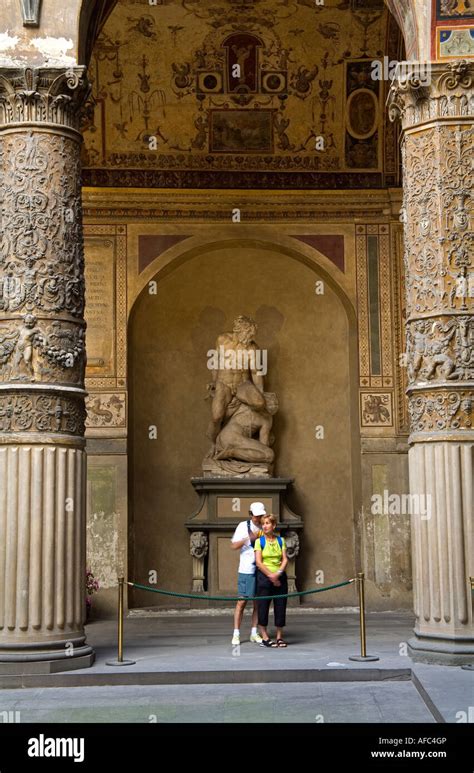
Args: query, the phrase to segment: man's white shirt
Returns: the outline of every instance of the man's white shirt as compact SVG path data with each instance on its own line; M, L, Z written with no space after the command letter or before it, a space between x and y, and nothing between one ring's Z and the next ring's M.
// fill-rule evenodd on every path
M247 520L245 520L238 524L231 541L235 543L247 538L246 543L241 547L240 552L239 573L248 574L255 574L255 560L254 543L251 543L248 533ZM251 531L258 534L260 527L255 525L251 519L250 524Z

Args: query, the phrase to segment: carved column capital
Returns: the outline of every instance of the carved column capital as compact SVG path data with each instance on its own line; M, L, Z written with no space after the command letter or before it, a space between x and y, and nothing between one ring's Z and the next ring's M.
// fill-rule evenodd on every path
M90 90L84 67L56 68L0 68L0 127L18 128L18 124L51 125L78 131L80 122L82 108Z
M398 65L395 77L390 90L388 100L389 116L392 121L400 120L405 131L433 121L449 121L455 118L474 119L474 97L472 89L474 82L474 60L461 60L445 63L415 63L403 62Z

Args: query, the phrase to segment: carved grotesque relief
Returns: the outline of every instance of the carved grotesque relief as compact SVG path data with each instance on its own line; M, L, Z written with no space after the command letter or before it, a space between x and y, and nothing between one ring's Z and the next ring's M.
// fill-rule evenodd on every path
M410 323L407 332L408 373L410 383L433 381L454 380L468 381L474 379L474 329L473 318L465 316L445 319L429 320L420 320Z
M292 530L286 533L285 537L288 559L293 560L299 555L299 551L300 545L298 533Z
M1 233L0 242L0 382L13 385L49 385L82 388L85 369L84 270L81 199L79 114L87 89L82 67L70 70L38 69L0 71L0 168ZM38 397L23 390L24 397L2 396L1 412L4 431L35 430L83 434L84 414L80 396L65 393Z
M207 555L208 551L208 540L207 536L204 532L200 531L196 531L191 533L190 540L190 552L191 556L197 559L203 559Z
M0 376L3 381L34 382L38 381L47 382L81 383L83 379L85 360L85 327L59 321L41 320L39 323L34 315L28 313L21 321L13 320L6 326L0 326Z
M391 116L401 118L405 132L402 148L405 174L404 197L405 260L407 299L407 359L409 390L409 407L413 431L471 429L471 402L474 377L474 293L473 168L474 130L471 119L474 114L473 77L474 63L462 61L446 65L434 64L430 86L423 85L413 76L400 81L391 88Z

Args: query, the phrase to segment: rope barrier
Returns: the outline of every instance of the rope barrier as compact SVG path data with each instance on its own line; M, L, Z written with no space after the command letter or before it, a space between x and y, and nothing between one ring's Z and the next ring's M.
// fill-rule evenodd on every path
M235 596L215 596L181 593L159 589L133 582L127 582L126 584L133 587L157 593L163 595L181 598L186 598L202 600L223 601L242 601L263 600L274 599L275 595L267 596L253 596L249 597ZM354 577L352 579L333 585L321 588L298 592L294 592L278 595L277 598L290 598L308 595L348 585L356 581Z
M274 599L276 596L262 596L243 598L239 596L213 596L194 594L187 594L159 589L129 581L125 582L124 577L118 577L118 657L116 661L107 661L106 664L112 666L122 666L135 664L135 661L123 659L123 630L124 608L124 584L143 590L174 597L203 600L224 601L255 600ZM349 660L365 662L379 660L378 656L367 655L366 648L365 603L365 576L363 572L359 572L355 578L336 584L322 588L312 589L305 591L282 594L279 598L289 598L308 595L345 586L356 582L358 587L361 655L349 656ZM466 664L461 667L467 670L474 670L474 664ZM474 590L474 577L469 577L472 592Z
M275 599L275 596L254 596L246 598L239 596L216 596L182 593L155 588L130 581L125 582L124 577L118 577L118 658L114 661L107 661L106 664L112 666L118 666L133 665L136 661L123 659L123 629L124 607L124 584L135 588L177 598L185 598L210 601L241 601ZM368 661L379 660L378 656L366 655L365 607L364 584L364 573L358 573L356 578L352 578L343 582L328 586L297 592L299 591L279 595L278 598L290 598L308 595L345 586L356 582L358 587L360 623L361 654L357 656L350 656L350 660Z

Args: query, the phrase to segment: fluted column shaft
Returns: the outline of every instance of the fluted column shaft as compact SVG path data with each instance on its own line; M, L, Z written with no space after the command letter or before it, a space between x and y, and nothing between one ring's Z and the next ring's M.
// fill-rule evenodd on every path
M81 199L79 113L88 90L83 69L27 69L0 69L0 169L2 233L0 247L0 670L37 670L80 667L92 663L92 650L85 642L85 521L84 380L85 358L84 275Z
M474 633L469 575L474 574L473 551L473 476L474 464L472 407L474 391L474 232L473 195L474 119L474 62L432 63L430 75L423 66L418 74L412 65L408 76L401 72L391 88L390 103L391 118L401 118L403 131L402 148L404 179L405 264L407 295L407 340L408 394L411 423L409 465L411 501L423 501L424 506L412 514L412 538L414 577L415 637L409 641L411 656L417 660L455 664L474 660Z

